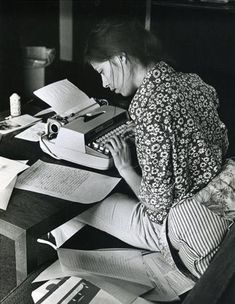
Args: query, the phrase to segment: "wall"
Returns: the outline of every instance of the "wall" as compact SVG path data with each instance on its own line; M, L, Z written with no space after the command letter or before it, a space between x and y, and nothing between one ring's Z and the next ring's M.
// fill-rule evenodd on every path
M0 110L7 109L9 104L9 96L14 92L16 92L22 96L24 103L32 96L26 96L24 88L25 84L24 74L25 70L22 55L22 47L27 46L45 46L49 48L54 47L58 50L59 46L58 35L59 28L58 24L59 20L59 8L58 1L54 0L43 1L35 0L32 1L28 0L10 0L6 1L2 0L0 2L0 88L1 99L0 104ZM53 67L51 67L46 70L48 80L53 78Z
M61 61L59 57L60 53L59 38L60 0L0 0L0 44L5 47L0 49L0 91L1 97L0 110L7 109L9 105L9 97L14 91L23 97L23 102L27 102L33 95L28 94L27 79L25 80L24 72L28 70L23 68L24 64L22 59L21 48L25 46L43 46L56 49L56 58L53 64L46 69L46 84L60 79L67 78L85 91L88 95L92 96L108 98L113 101L123 99L119 96L112 94L107 90L102 89L100 80L92 69L83 66L82 61L82 55L84 43L88 32L92 25L102 17L113 14L126 15L137 15L143 20L145 13L145 1L139 0L73 0L73 61Z

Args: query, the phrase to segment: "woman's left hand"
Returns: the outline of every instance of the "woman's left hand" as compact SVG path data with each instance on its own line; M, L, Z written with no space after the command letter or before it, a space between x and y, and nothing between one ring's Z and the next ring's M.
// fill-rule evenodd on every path
M127 169L129 169L132 167L131 162L131 155L130 148L126 141L121 137L116 135L114 135L113 138L110 139L106 145L106 146L109 150L113 158L115 166L121 175L123 174L121 173Z

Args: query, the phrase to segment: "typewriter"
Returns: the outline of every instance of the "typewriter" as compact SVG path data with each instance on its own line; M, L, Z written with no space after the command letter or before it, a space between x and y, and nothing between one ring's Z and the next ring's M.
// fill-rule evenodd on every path
M115 135L121 135L125 133L130 123L128 112L126 110L116 106L107 105L103 105L93 110L82 114L80 112L76 113L70 113L69 116L55 115L47 120L46 131L40 138L40 148L46 153L57 159L61 159L81 165L101 170L106 170L113 165L113 160L111 154L105 146L108 140Z

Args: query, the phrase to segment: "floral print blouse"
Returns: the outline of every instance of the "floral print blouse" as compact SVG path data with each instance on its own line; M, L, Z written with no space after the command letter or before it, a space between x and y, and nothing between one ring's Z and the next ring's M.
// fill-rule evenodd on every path
M161 60L147 74L137 91L129 107L130 118L135 122L135 138L138 161L142 172L142 179L140 189L139 199L145 206L146 211L152 221L161 224L172 206L193 195L206 186L219 171L223 163L228 146L227 129L218 116L217 108L219 104L215 89L203 82L198 75L178 72Z

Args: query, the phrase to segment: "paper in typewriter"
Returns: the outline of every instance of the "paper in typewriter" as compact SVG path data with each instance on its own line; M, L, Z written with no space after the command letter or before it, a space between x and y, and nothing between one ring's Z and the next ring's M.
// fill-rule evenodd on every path
M58 114L64 114L64 113L68 114L74 112L79 112L87 108L92 107L98 107L98 105L94 99L90 98L82 91L68 80L64 79L53 83L43 87L35 91L34 90L34 94L49 105L50 105L53 110Z

